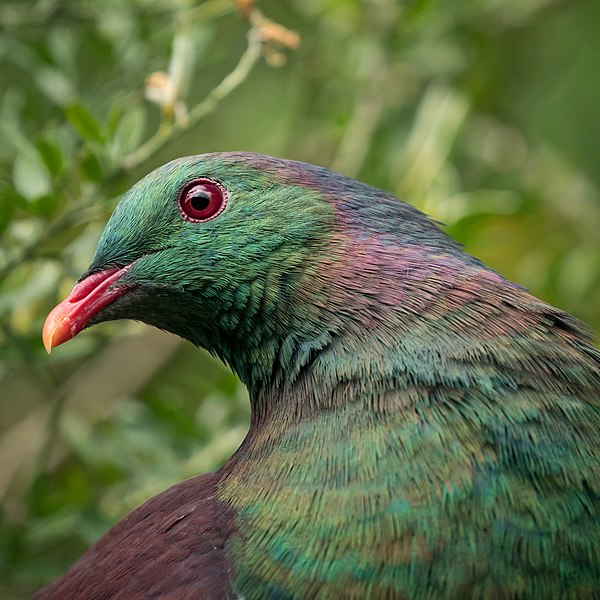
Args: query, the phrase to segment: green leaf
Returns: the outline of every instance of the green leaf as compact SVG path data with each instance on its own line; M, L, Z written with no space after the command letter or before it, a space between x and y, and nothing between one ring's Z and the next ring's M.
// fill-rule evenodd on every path
M48 67L44 67L35 71L33 76L38 85L48 98L59 106L64 106L71 102L76 93L73 84L66 74L55 68Z
M81 136L84 140L101 143L106 139L99 123L85 106L78 101L67 106L64 111L67 119L72 126Z
M36 199L30 203L31 212L37 215L45 217L49 217L53 216L61 205L61 198L55 194L46 194Z
M37 148L46 166L51 174L56 177L62 172L64 164L61 150L58 145L52 142L45 137L40 137L36 143Z
M9 190L0 190L0 233L5 229L9 222L10 222L13 210L13 198Z
M18 193L24 198L31 201L51 193L52 188L50 173L40 158L35 155L18 154L13 164L13 184Z
M82 158L80 164L81 172L84 178L91 181L99 181L102 179L104 170L96 155L91 152L87 152Z
M106 122L106 128L107 134L109 138L113 138L120 122L124 112L125 112L123 107L119 105L114 105L110 110Z
M114 144L114 153L117 158L132 151L138 147L144 133L146 124L146 112L140 105L125 112L116 130L113 142Z
M22 154L35 160L38 154L36 147L31 141L25 133L23 124L16 120L4 120L0 119L0 135L3 147L13 152L13 154Z

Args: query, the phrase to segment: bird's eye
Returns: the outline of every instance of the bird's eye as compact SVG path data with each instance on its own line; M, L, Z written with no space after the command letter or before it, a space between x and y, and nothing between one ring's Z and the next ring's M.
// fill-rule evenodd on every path
M191 222L205 222L214 218L220 214L225 207L227 199L227 191L218 183L209 179L195 179L184 186L180 192L178 202L180 211L184 219Z

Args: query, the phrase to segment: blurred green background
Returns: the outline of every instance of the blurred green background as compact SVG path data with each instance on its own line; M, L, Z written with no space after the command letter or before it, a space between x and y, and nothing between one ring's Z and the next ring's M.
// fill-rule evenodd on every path
M596 0L267 0L257 3L228 0L40 0L0 2L0 542L0 598L23 598L61 572L107 528L137 504L175 482L219 466L237 447L247 428L249 409L244 389L224 367L203 352L171 336L134 323L117 322L96 327L46 356L39 336L44 317L87 266L101 230L120 195L148 170L176 156L215 150L249 150L312 162L330 167L395 193L441 221L469 251L540 297L578 316L600 332L600 35L600 3Z

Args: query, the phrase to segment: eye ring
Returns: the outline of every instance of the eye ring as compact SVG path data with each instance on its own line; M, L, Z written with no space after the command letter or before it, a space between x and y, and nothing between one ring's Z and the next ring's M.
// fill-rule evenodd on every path
M217 217L224 210L227 203L228 195L226 189L219 183L208 178L198 178L188 182L181 188L178 198L178 207L183 219L189 222L200 223L209 221Z

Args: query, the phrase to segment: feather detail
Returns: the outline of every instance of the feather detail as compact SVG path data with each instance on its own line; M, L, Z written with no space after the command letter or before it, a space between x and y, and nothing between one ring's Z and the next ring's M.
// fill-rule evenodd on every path
M249 434L232 459L218 472L177 485L138 508L86 553L65 576L38 594L38 598L297 598L500 599L597 598L600 581L600 356L585 326L567 314L539 300L474 259L423 214L382 191L315 166L252 154L228 153L185 157L155 170L127 193L106 227L87 276L124 269L113 286L127 288L96 311L87 324L128 317L171 331L213 352L232 367L251 392L252 420ZM198 224L183 219L177 204L178 193L192 180L209 180L227 192L227 205L215 218Z

